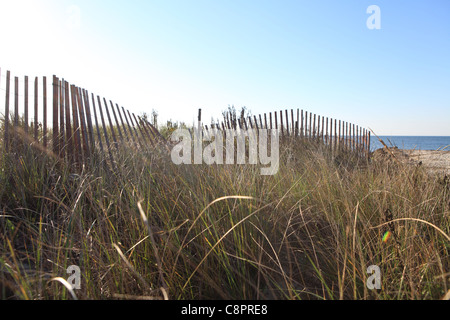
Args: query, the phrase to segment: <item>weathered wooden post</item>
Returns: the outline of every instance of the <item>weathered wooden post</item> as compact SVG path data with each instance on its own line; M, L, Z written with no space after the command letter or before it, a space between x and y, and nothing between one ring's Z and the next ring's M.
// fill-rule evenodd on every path
M59 80L54 74L53 79L53 151L55 155L60 155L59 131L58 124L58 92L58 88Z
M4 141L5 149L8 153L10 151L9 148L9 118L10 110L9 112L10 96L10 71L7 71L6 82L6 86L5 107L5 122L4 137Z
M43 140L44 148L47 148L48 143L47 130L47 79L45 75L43 78Z

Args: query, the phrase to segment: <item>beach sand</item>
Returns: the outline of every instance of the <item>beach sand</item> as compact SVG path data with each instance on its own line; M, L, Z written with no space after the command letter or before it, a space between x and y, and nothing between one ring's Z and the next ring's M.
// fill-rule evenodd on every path
M420 150L403 150L404 153L414 162L418 163L422 162L423 165L433 173L441 174L450 174L450 151L442 151Z
M393 148L389 148L389 152L386 148L379 149L373 152L373 157L376 159L392 159L392 155L394 155L396 159L402 162L406 162L410 163L414 165L422 165L427 168L430 173L442 175L450 174L450 151L443 151L421 150L403 150L395 147Z

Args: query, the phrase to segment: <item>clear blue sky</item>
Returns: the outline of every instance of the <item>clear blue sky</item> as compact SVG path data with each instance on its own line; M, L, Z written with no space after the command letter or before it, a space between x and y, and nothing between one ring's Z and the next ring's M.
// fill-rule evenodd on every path
M196 116L198 108L202 108L205 121L213 117L218 118L227 106L247 107L255 114L284 109L298 108L372 128L379 135L450 135L450 0L412 1L349 0L345 1L194 0L122 1L16 0L0 2L0 65L3 76L8 68L14 75L49 76L54 74L115 102L137 113L158 111L161 120L182 120L191 123ZM381 8L381 30L369 30L365 23L370 16L366 11L371 4ZM3 77L0 87L4 87Z

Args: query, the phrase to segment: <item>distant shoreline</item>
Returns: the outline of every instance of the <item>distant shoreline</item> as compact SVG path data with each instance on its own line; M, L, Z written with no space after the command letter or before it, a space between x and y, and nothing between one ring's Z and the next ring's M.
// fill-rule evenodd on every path
M404 150L413 150L411 149L420 150L445 150L450 151L450 136L377 136L372 136L371 141L371 150L374 151L378 149L383 147L383 144L377 139L381 139L387 146L392 147L397 147Z

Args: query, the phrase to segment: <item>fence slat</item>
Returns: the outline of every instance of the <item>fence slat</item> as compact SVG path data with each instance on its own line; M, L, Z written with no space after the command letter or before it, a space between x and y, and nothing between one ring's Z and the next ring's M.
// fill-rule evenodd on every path
M60 154L59 149L59 138L58 117L58 113L59 115L58 108L58 84L59 80L54 74L53 79L53 114L52 112L53 118L53 140L52 138L53 144L53 151L55 155L59 155Z
M333 119L331 118L327 118L326 123L327 121L327 128L326 143L332 150L333 146Z
M320 139L321 127L321 116L319 115L317 115L317 119L316 134L316 139L318 140Z
M314 140L316 137L316 114L314 114L313 123L312 131L313 137Z
M352 122L350 125L350 129L351 133L350 135L351 143L351 149L352 151L356 150L356 143L355 136L356 138L355 131L355 126Z
M153 146L153 143L148 133L145 129L140 123L141 121L139 117L139 122L135 115L136 114L132 113L134 119L136 123L136 125L141 133L141 135L145 143L147 143L147 141L151 141L150 142Z
M139 138L135 130L131 130L134 129L134 123L132 127L130 124L130 122L128 119L127 114L124 108L125 107L121 107L125 120L125 121L127 125L128 131L129 131L131 140L136 144L136 141L133 140L138 139L140 139ZM118 105L116 103L117 109L118 107L118 111L120 114L120 110ZM132 123L132 121L131 116L129 113L129 116ZM136 133L136 138L135 136Z
M294 112L292 108L291 111L291 121L292 129L291 131L293 136L295 136L295 127Z
M258 134L259 132L259 128L257 120L256 115L254 117L255 125L257 132Z
M123 136L121 131L119 122L115 112L113 104L111 100L110 101L111 109L116 123L118 132L121 140L123 143Z
M310 111L309 116L310 116L309 119L309 138L312 139L313 135L313 131L314 129L312 119L312 114Z
M138 116L136 117L134 113L132 113L133 116L136 122L139 129L140 129L142 136L147 138L145 140L151 141L150 142L151 146L154 147L155 145L150 133L148 131L145 125L144 119L143 121L142 118ZM138 120L139 118L139 122Z
M90 149L93 153L95 146L95 139L93 127L92 118L90 108L89 97L88 93L84 88L82 91L82 98L84 102L85 112L87 124L88 134L90 142Z
M277 112L274 112L274 118L275 128L277 131L278 133L278 125Z
M25 88L24 97L24 130L26 135L28 135L28 112L29 95L28 86L28 76L25 76L24 79L24 90Z
M361 138L362 142L361 143L361 152L365 157L365 129L362 129L362 133Z
M119 116L119 118L122 124L123 129L124 133L125 136L127 140L131 142L132 138L128 135L128 132L124 122L121 114L120 109L117 103L116 104L117 113ZM111 108L114 109L113 105L111 105ZM131 132L130 133L131 135Z
M104 102L104 104L107 116L111 131L111 134L113 138L115 148L117 149L119 148L115 133L114 127L111 120L110 114L109 112L107 103L105 98L103 98Z
M347 150L348 148L348 123L347 121L343 121L342 123L343 127L342 130L342 134L344 137L344 145Z
M352 130L353 128L353 124L351 123L349 123L349 133L350 137L349 135L350 141L350 150L353 150L354 144L354 130Z
M352 136L352 123L348 123L349 129L349 135L348 140L349 144L348 148L349 146L349 150L352 150L353 141Z
M15 85L14 94L15 98L14 103L14 135L17 135L17 129L19 122L19 99L19 81L18 77L15 77Z
M153 148L155 145L154 139L155 139L153 132L150 132L147 127L144 120L140 117L138 116L139 121L139 125L141 126L143 130L146 134L148 138L152 145Z
M366 129L364 128L362 128L362 149L364 156L366 152L365 151L365 135Z
M5 126L4 133L4 143L5 149L8 153L9 151L9 113L10 93L10 71L7 71L6 82L5 104L5 121L4 128Z
M355 128L355 124L353 124L353 136L352 134L353 140L353 150L356 150L357 145L356 144L356 135Z
M324 141L325 133L325 116L321 116L321 126L320 137L322 141Z
M300 125L300 138L303 139L304 135L304 111L302 108L301 112Z
M99 128L97 112L96 107L94 95L92 92L91 97L93 110L95 125L97 134L97 138L98 140L100 149L102 153L102 155L104 151L103 144L101 137L100 129Z
M9 109L10 99L10 71L7 71L6 81L6 85L5 106L5 121L4 128L5 126L4 133L4 143L5 149L8 153L9 151L9 119L10 113Z
M284 132L283 117L283 113L281 109L280 112L280 122L281 134L282 138L284 136Z
M147 127L148 131L150 132L155 142L157 142L157 139L158 137L156 133L153 129L153 126L148 121L144 119L143 125ZM200 131L200 135L204 136L203 135L203 131L201 130L202 126L201 122L199 122L199 126L198 128Z
M348 132L349 127L348 129L349 125L348 122L345 122L345 132L346 140L345 138L346 144L345 144L346 146L347 151L349 148L349 130Z
M273 129L272 118L272 112L269 113L270 123L270 129L272 130Z
M352 124L352 128L353 130L352 134L353 146L353 150L356 151L357 149L357 143L356 139L357 135L356 130L356 125L354 124Z
M35 77L34 92L34 139L36 143L38 140L38 128L39 130L38 121L38 81L38 77Z
M248 125L246 120L244 116L244 118L242 120L244 124L245 128L245 130L248 130Z
M320 140L322 127L321 126L321 117L322 116L318 115L317 122L317 140Z
M354 146L354 135L353 124L351 123L349 123L349 133L350 137L349 135L350 141L350 150L353 150Z
M289 119L288 115L288 111L286 108L285 112L286 120L286 132L288 137L290 135L289 131L290 125L289 127L289 122L288 117Z
M153 132L156 138L157 137L161 140L165 143L166 143L166 140L155 127L155 126L150 123L147 120L146 124Z
M132 119L129 110L127 110L128 114L128 118L127 115L124 108L122 106L123 113L130 132L131 138L136 146L139 144L141 147L142 149L143 147L143 145L141 139L140 139ZM136 139L137 141L137 142L133 140ZM130 121L128 119L129 116L130 120ZM131 122L132 125L130 125L130 122Z
M66 132L67 150L67 156L69 163L73 163L75 162L74 151L73 134L71 125L70 114L70 108L69 83L66 81L64 81L64 93L65 121Z
M14 112L13 133L13 147L14 151L16 151L18 140L18 135L19 115L19 100L18 102L19 94L19 80L16 76L14 80L15 84L14 95L15 96L14 103Z
M47 78L45 75L43 78L43 140L44 148L47 148L48 144L47 127Z
M338 146L338 142L337 127L337 119L334 119L334 140L335 150L337 150Z
M142 126L150 133L151 137L156 144L157 141L157 136L149 124L147 120L143 119L142 120ZM199 125L198 128L200 131L201 125L200 121L198 124ZM202 134L202 130L200 133Z
M59 113L60 117L59 122L59 131L60 157L62 160L65 156L66 151L67 147L65 142L65 138L64 117L64 90L63 92L64 79L60 80L62 81L58 81L59 97Z
M76 89L74 85L70 85L71 93L72 110L73 130L73 134L75 149L75 162L77 167L81 165L82 161L82 149L81 144L80 127L78 119L77 101L76 98Z
M134 125L132 126L131 126L126 113L124 107L122 107L123 114L125 118L125 122L126 122L128 126L128 130L130 131L130 138L131 140L136 146L141 143L139 140L139 137L136 131L135 130ZM128 112L128 114L132 123L133 119L131 119L131 116ZM117 109L119 113L120 115L120 111L121 110ZM119 107L116 103L117 108L119 108ZM134 134L136 134L136 138L135 138ZM138 140L137 142L134 140L136 139ZM133 128L134 130L132 130ZM134 131L136 132L133 132Z
M80 118L81 136L82 134L83 149L85 153L84 156L84 160L87 161L90 156L89 139L89 137L87 131L87 127L84 108L84 103L82 97L81 88L76 87L76 93L78 108Z
M306 111L305 114L305 129L304 127L305 133L305 138L310 138L310 136L308 132L309 132L308 129L308 111Z
M114 159L111 150L111 148L108 136L107 129L103 114L101 100L99 96L97 96L97 97L99 108L102 124L103 129L104 133L105 140L109 155L110 156L111 166L114 167ZM105 106L106 104L106 99L105 101Z
M358 140L359 152L362 153L362 129L363 128L359 127L359 136Z
M125 112L125 109L122 107L123 112L125 116L126 121L130 129L130 132L132 132L131 128L133 129L135 135L139 145L142 147L140 148L144 148L144 145L141 138L139 136L136 129L137 123L135 125L130 113L129 110L127 110L128 116L132 125L131 127ZM141 131L141 135L144 140L144 137Z

